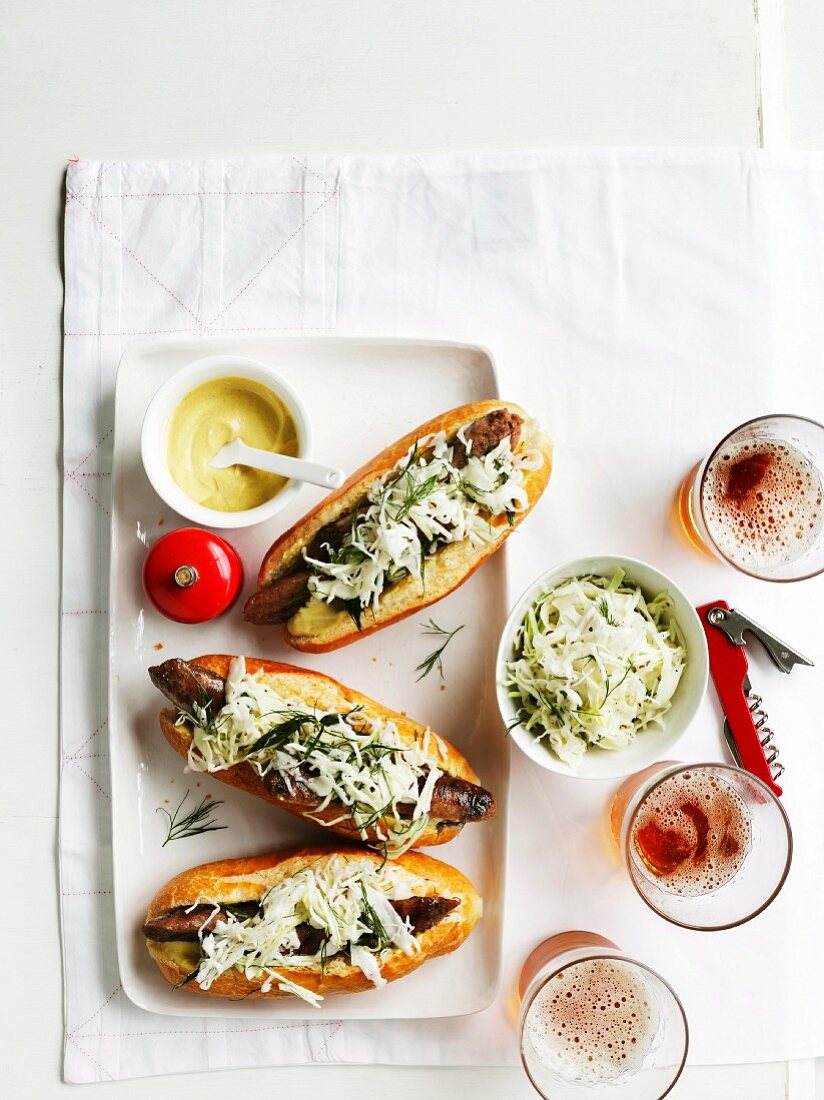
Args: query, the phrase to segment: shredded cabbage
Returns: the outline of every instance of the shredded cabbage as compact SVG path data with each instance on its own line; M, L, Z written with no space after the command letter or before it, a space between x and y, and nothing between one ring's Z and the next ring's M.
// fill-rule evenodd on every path
M626 747L646 728L661 725L683 673L687 656L684 641L672 614L672 600L664 591L648 603L637 586L623 582L623 570L610 580L595 576L572 578L541 595L528 610L515 636L514 655L507 661L504 685L517 708L518 724L551 747L561 760L574 768L591 745L612 751Z
M195 703L191 715L181 714L180 722L194 722L187 764L192 771L218 772L246 761L262 776L277 771L291 794L298 780L320 799L314 815L338 801L345 809L332 823L313 817L321 825L352 822L366 841L371 829L381 850L394 857L411 847L426 827L435 784L444 772L435 765L447 752L442 741L428 729L413 743L404 743L394 721L367 715L358 707L339 713L281 696L258 673L248 674L243 656L232 660L225 688L225 705L214 715Z
M380 972L386 951L399 949L409 956L421 949L408 923L399 916L389 902L414 896L419 880L391 862L379 866L370 860L345 860L338 856L318 861L268 890L261 900L259 914L240 920L229 910L226 920L218 920L207 934L200 933L202 957L193 979L206 991L219 976L233 968L251 979L265 978L261 990L268 993L274 983L282 991L296 995L316 1007L324 998L278 972L282 966L291 970L328 965L330 958L347 951L351 960L377 988L387 983ZM325 933L320 948L312 954L299 954L300 938L295 929L306 924ZM206 901L220 909L220 902L199 897L191 908Z
M460 470L451 463L455 441L447 444L444 432L418 440L394 469L373 483L367 492L367 507L355 515L350 531L328 561L303 554L312 571L308 584L312 596L329 603L340 599L355 607L354 615L369 607L376 608L385 586L409 574L417 579L423 592L426 559L442 546L467 540L476 545L496 540L503 528L494 526L491 519L506 514L511 518L529 504L523 482L523 471L539 468L544 460L539 450L512 451L509 435L485 455L471 455L471 440L465 439L466 424L457 432L457 438L468 450L466 465Z

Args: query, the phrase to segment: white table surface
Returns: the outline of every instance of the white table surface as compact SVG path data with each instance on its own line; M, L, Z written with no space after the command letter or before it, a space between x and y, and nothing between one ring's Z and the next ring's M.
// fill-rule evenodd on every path
M781 25L781 0L575 0L414 0L248 0L230 5L222 0L88 0L80 6L59 0L0 0L0 129L5 165L0 231L0 512L3 518L0 665L7 673L36 671L37 680L20 734L6 726L0 784L4 898L22 905L29 947L8 950L0 1035L5 1095L49 1098L70 1088L60 1082L62 990L55 856L57 814L61 308L62 175L68 158L125 159L317 151L414 152L572 144L758 145L764 119L778 118L783 104L763 103L757 58L784 58L776 39L762 42L766 8L772 27ZM313 1067L193 1075L166 1082L149 1079L96 1086L95 1095L125 1098L174 1094L201 1099L249 1092L263 1085L274 1094L354 1100L365 1095L491 1100L535 1095L516 1070ZM744 1067L689 1068L673 1096L702 1097L809 1100L814 1094L812 1062Z

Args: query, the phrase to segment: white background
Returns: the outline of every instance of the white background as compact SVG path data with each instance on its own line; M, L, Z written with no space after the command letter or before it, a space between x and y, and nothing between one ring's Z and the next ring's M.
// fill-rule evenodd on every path
M55 858L57 803L57 657L59 574L61 279L62 180L67 158L128 159L284 152L427 151L575 144L744 145L791 143L824 146L824 81L820 65L824 15L814 0L745 0L246 0L157 0L1 1L0 114L4 164L0 227L0 514L3 518L0 665L27 697L26 707L6 714L0 800L5 899L13 905L15 930L25 930L5 956L2 1036L5 1095L48 1098L69 1088L59 1082L62 1011ZM534 1095L516 1071L317 1067L237 1072L95 1086L100 1097L197 1096L201 1100L263 1088L275 1094L347 1099L369 1095L487 1100ZM673 1096L753 1099L812 1097L810 1065L690 1069Z

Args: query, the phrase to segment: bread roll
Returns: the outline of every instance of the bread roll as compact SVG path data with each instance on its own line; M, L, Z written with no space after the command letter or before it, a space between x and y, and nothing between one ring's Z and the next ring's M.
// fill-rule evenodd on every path
M478 778L465 757L449 742L407 716L391 710L370 698L341 684L326 675L290 665L245 657L246 671L251 674L260 673L260 680L288 700L304 702L308 710L347 712L357 707L366 720L374 718L392 721L402 744L426 746L433 765L448 776L477 786ZM373 826L361 832L351 820L338 821L343 811L339 802L321 810L309 809L298 799L272 792L253 764L242 762L231 767L209 773L217 780L250 793L313 823L324 824L333 832L354 841L366 841L383 848L381 829ZM188 759L193 739L192 726L187 722L181 722L179 711L165 708L160 715L160 727L167 741L182 758ZM453 818L441 818L431 811L423 831L413 839L415 848L447 843L460 833L462 825ZM206 670L226 681L233 658L227 655L204 655L188 663L196 670ZM482 816L491 817L494 813L494 799L482 788L475 788L488 798L490 804ZM161 667L151 670L152 674L162 671Z
M491 520L498 537L475 546L469 539L441 546L426 562L424 592L417 577L409 574L387 586L380 596L378 608L365 610L360 631L349 613L314 597L289 618L285 630L286 641L296 649L316 653L329 651L352 642L437 602L466 581L503 543L534 507L548 483L552 466L552 443L522 408L510 402L488 400L460 406L434 418L398 440L353 474L345 483L275 541L263 559L259 573L259 592L304 565L302 551L310 546L320 530L360 506L370 486L397 466L417 441L444 431L448 443L454 441L459 430L501 409L522 419L515 455L535 451L543 458L540 467L522 471L522 484L528 504L510 517L499 515ZM254 595L248 602L244 613L249 621L257 622Z
M270 890L308 869L322 874L331 867L363 871L369 882L380 882L371 876L387 874L387 868L415 897L449 898L458 904L432 926L416 935L409 953L394 945L374 954L382 981L393 981L417 969L427 960L456 950L470 934L482 912L482 900L469 880L455 868L418 852L409 852L396 862L386 865L381 856L368 851L349 848L302 848L273 854L209 863L178 874L157 893L149 905L144 927L173 910L206 902L218 905L236 905L259 901ZM208 989L202 988L191 972L204 957L200 942L164 941L147 938L147 947L167 982L195 994L235 999L285 996L295 993L285 983L294 983L311 996L358 992L374 988L374 984L346 953L329 954L324 965L275 965L274 973L248 977L234 966L215 977Z

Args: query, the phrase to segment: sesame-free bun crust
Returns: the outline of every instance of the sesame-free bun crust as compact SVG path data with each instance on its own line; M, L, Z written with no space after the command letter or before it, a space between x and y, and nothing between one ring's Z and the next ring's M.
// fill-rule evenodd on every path
M255 857L233 859L201 865L176 876L159 891L150 903L146 916L147 921L176 907L192 905L198 898L228 904L259 900L268 889L302 870L336 855L351 861L370 860L380 867L383 857L365 849L310 847ZM465 941L482 913L482 900L471 883L459 870L419 852L409 852L396 863L417 880L412 890L418 896L434 895L459 899L460 904L431 928L417 936L421 950L409 956L397 948L386 952L381 967L382 977L391 982L415 970L429 959L454 951ZM323 975L318 968L278 968L277 973L320 995L362 992L375 987L347 958L334 956L328 959ZM181 992L235 999L289 996L274 984L268 993L260 992L266 978L250 979L233 969L218 977L207 992L194 980L181 987ZM174 945L147 939L147 947L167 982L176 985L189 976L173 957Z
M294 615L286 625L285 635L288 643L300 651L321 653L341 647L402 619L440 600L465 582L483 562L497 550L534 507L547 485L552 470L552 443L521 407L511 402L486 400L461 406L444 413L421 425L390 446L358 470L336 491L327 496L301 520L277 539L264 557L259 573L259 588L264 588L278 578L292 571L301 557L301 553L323 526L353 510L361 501L370 485L395 467L418 439L444 431L448 441L454 438L460 428L497 409L506 409L519 415L524 421L516 453L537 448L545 460L537 470L525 471L523 484L528 500L527 507L516 513L511 527L505 516L497 517L492 524L501 530L495 541L474 547L468 540L441 547L426 564L426 591L422 593L417 579L409 575L389 587L382 595L378 609L364 613L360 632L347 611L341 611L317 633L298 633Z
M411 743L422 736L426 728L406 716L394 711L322 674L286 664L246 657L246 668L249 673L261 672L261 680L283 695L323 709L345 711L360 705L365 716L393 720L404 743ZM259 797L306 820L329 821L340 816L340 808L331 807L307 817L305 807L273 794L267 789L257 771L247 762L224 770L208 773L215 779ZM478 778L463 755L449 742L430 731L429 743L433 764L450 775L478 784ZM178 715L173 709L164 709L160 715L161 729L167 741L180 756L186 759L192 742L192 733L188 724L175 725ZM444 844L457 836L462 829L458 824L439 827L437 819L430 819L426 828L415 841L416 848ZM191 663L207 669L226 680L233 657L229 655L207 655L193 659ZM363 838L356 828L341 823L325 828L358 843ZM365 839L379 842L375 830L370 828Z

